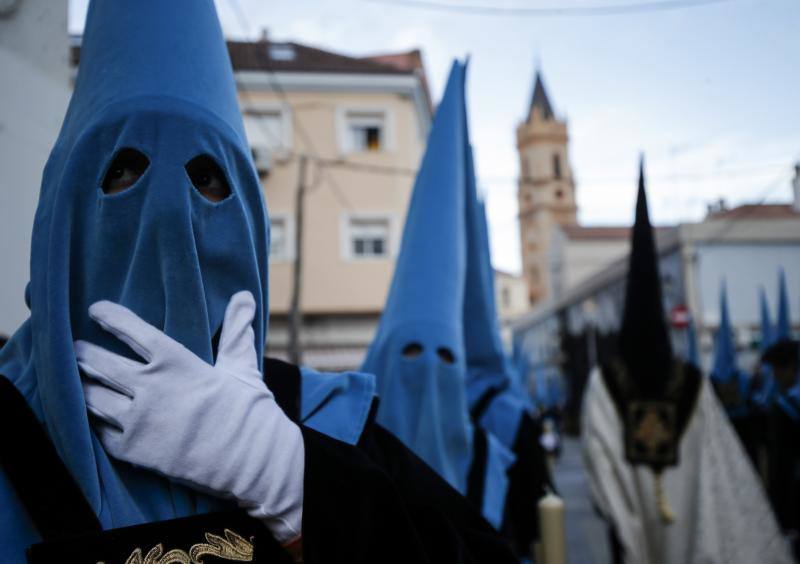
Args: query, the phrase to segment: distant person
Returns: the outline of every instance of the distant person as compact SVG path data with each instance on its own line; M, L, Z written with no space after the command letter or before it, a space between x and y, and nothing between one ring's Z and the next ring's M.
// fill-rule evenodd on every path
M800 341L785 339L775 344L763 354L762 361L771 367L777 386L777 394L769 414L769 421L767 427L767 446L768 486L771 500L782 528L792 540L796 558L800 559Z
M593 371L583 400L582 439L591 495L597 508L610 525L623 561L629 564L788 563L792 561L760 482L707 379L694 366L673 356L664 313L653 231L649 220L642 166L640 174L624 309L617 359Z

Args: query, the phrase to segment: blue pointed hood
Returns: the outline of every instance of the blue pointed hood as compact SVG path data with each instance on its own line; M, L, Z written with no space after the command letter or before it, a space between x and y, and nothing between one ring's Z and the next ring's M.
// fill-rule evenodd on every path
M762 353L768 349L775 341L775 328L772 323L766 293L762 286L759 291L760 315L760 325L761 337L759 349Z
M187 515L217 506L218 502L159 476L110 459L90 430L72 343L81 338L122 354L132 353L88 318L87 307L102 298L122 304L209 362L213 362L215 339L231 294L249 289L258 304L254 327L258 355L262 354L267 324L267 275L268 225L260 182L252 165L238 109L232 70L212 0L103 0L90 3L75 88L61 132L44 171L32 237L30 298L31 316L0 354L0 370L21 390L44 425L62 459L106 528ZM231 194L219 203L206 200L192 184L185 167L189 161L201 155L214 159L227 180ZM137 182L118 194L106 194L100 187L114 157L124 148L144 155L149 165ZM17 535L23 548L33 535L20 517ZM0 505L5 509L18 503L0 483ZM6 554L6 545L0 546L0 561L16 561L20 556Z
M465 211L466 132L464 87L465 66L454 61L443 97L438 107L408 209L401 247L388 297L375 338L368 351L362 370L376 375L377 390L380 400L377 419L459 491L465 492L467 469L472 455L472 435L465 390L465 354L462 331L464 288L466 270Z
M736 350L729 316L726 285L723 283L720 294L720 321L718 330L715 341L714 360L711 375L712 380L720 382L728 382L737 375L738 371L736 360Z
M493 269L491 263L487 224L484 206L478 198L472 152L470 148L467 161L466 225L467 254L466 283L464 299L464 340L467 353L468 391L470 404L474 405L488 389L506 389L510 384L510 366L503 347L496 310Z
M87 123L112 105L142 97L174 98L182 103L199 107L215 115L245 141L244 130L236 96L235 84L229 56L212 0L158 2L154 0L123 2L119 0L91 1L88 13L80 53L80 64L73 94L58 142L64 142L83 132Z
M464 303L464 341L467 358L467 391L470 408L475 410L487 394L494 394L494 398L478 416L480 427L493 434L509 449L513 448L522 418L528 408L520 390L514 386L511 375L512 367L503 347L495 301L494 274L491 262L488 229L485 207L478 197L473 157L470 149L467 160L465 212L466 216L467 264Z
M776 321L774 338L775 342L787 339L791 339L792 334L788 292L786 282L785 270L781 269L779 273L779 296L777 317Z

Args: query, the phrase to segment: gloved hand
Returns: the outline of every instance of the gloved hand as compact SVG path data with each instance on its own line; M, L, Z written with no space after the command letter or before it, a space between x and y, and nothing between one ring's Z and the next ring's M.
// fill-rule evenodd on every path
M95 429L104 447L112 456L220 496L234 498L252 516L263 520L279 542L284 543L300 536L303 504L304 446L300 430L282 411L262 379L255 347L252 323L256 308L252 294L244 290L232 296L226 311L215 366L209 365L183 346L141 319L125 307L106 301L97 302L88 309L90 317L145 359L146 364L131 360L85 341L75 341L76 359L86 376L83 385L88 410L99 419Z

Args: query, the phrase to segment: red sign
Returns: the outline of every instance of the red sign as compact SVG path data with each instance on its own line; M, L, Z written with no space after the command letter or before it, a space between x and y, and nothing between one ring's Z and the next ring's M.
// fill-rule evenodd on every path
M685 329L688 327L691 317L687 307L684 305L675 305L670 312L669 318L672 326L677 329Z

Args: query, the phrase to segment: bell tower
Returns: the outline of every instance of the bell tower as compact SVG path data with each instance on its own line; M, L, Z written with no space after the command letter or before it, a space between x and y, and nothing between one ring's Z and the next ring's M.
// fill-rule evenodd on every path
M546 301L551 294L550 281L551 267L549 263L551 236L554 225L577 225L577 211L574 182L568 155L568 134L566 121L556 118L540 73L537 71L531 100L526 118L517 128L517 146L520 162L520 172L518 184L518 198L523 276L527 283L529 299L532 305Z

